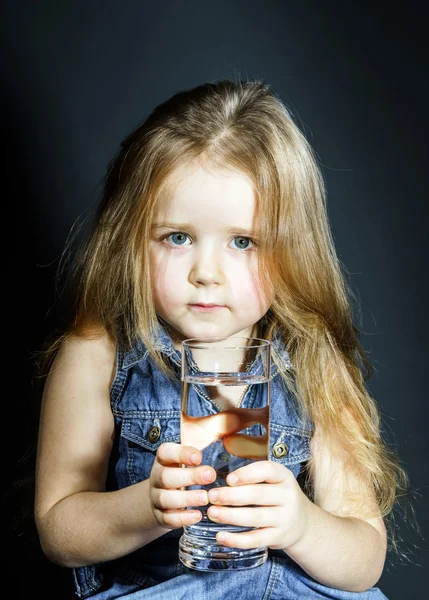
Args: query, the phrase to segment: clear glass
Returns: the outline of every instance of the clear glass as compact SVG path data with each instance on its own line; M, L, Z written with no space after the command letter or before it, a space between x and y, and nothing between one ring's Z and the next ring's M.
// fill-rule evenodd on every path
M214 483L204 486L195 486L186 489L210 489L214 487L226 487L226 475L256 460L268 460L271 357L271 345L269 341L257 338L234 337L227 339L218 338L185 340L182 344L182 389L181 444L198 448L204 457L201 464L212 466L218 475ZM203 514L202 520L195 525L185 527L179 543L179 557L183 564L193 569L207 571L248 569L261 565L267 558L269 550L265 547L245 550L223 546L216 541L216 533L222 530L234 532L246 531L250 528L213 523L207 516L209 506L197 507Z

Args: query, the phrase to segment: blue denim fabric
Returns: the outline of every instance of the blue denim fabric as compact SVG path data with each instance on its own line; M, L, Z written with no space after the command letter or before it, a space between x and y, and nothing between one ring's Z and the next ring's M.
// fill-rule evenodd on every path
M94 600L112 600L119 598L142 600L156 597L161 600L198 599L222 600L226 598L271 600L318 599L322 598L341 599L379 600L387 598L377 587L359 594L326 587L313 580L282 551L269 551L269 559L262 565L250 570L225 572L198 572L183 566L178 557L178 541L184 530L178 529L169 532L140 549L118 560L73 569L76 594L79 598L90 598ZM120 489L148 478L159 446L164 442L180 442L181 385L180 380L181 356L164 330L160 329L156 348L165 355L177 374L177 380L170 379L160 371L143 343L138 343L131 351L124 353L118 343L116 374L111 389L111 405L115 420L115 439L110 461L107 481L109 490ZM310 459L310 440L314 425L300 418L295 399L273 365L270 404L270 460L284 464L297 478L304 462ZM199 406L201 415L214 414L218 410L198 386L194 386L190 400ZM250 386L242 401L242 408L257 408L262 399L257 396L261 386ZM274 336L273 347L281 361L290 366L289 357L279 338ZM273 453L273 447L280 443L286 444L287 452L279 459ZM153 427L160 428L160 437L153 442Z

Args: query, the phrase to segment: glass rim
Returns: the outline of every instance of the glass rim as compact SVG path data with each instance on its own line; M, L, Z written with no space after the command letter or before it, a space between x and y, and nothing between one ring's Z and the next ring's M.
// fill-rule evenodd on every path
M244 336L233 336L226 338L223 336L211 336L213 337L201 338L190 338L186 339L181 342L182 347L208 350L216 348L218 351L220 347L223 350L235 350L239 348L252 349L270 348L272 344L271 341L263 338ZM210 345L214 342L224 340L226 339L225 345L232 341L232 345L214 346ZM238 343L234 344L235 340L250 340L259 343L252 343L248 345Z

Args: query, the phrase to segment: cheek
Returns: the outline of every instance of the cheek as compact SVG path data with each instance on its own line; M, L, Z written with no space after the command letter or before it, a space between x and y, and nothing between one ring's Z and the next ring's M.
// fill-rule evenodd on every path
M156 310L163 312L174 306L180 298L183 287L183 278L180 270L176 265L174 269L170 261L159 257L153 256L151 259L151 284Z
M261 281L258 275L258 270L255 264L251 269L236 269L231 280L234 298L237 304L241 305L242 309L247 311L252 314L264 314L269 308L271 304L270 299L265 292Z

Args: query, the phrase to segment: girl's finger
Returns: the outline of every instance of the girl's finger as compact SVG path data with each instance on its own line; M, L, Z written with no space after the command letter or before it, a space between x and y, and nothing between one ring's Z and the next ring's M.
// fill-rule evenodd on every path
M245 434L241 434L237 433L226 437L223 440L223 444L225 448L230 454L244 458L258 459L259 458L266 458L268 451L267 439L268 437L267 433L259 436L253 436Z
M169 529L175 529L198 523L202 518L202 513L197 510L172 510L164 511L154 508L153 511L158 524Z
M216 538L218 542L225 546L236 548L245 549L271 547L277 547L274 545L278 544L275 528L269 527L265 528L257 529L246 532L239 533L221 532L216 535Z
M161 465L166 466L181 465L183 464L189 466L196 466L200 464L202 459L202 454L198 449L192 446L185 446L177 443L167 442L168 443L161 444L158 449L156 455L157 460Z
M295 479L291 471L281 464L268 461L257 461L240 468L229 474L226 480L227 484L231 486L236 486L255 483L281 483L286 480Z
M216 471L211 466L204 466L192 468L174 467L163 467L158 465L158 467L152 469L151 478L152 487L162 489L178 489L195 485L204 486L214 482L216 478Z
M176 489L159 489L153 488L151 495L151 499L154 506L162 510L182 509L184 508L191 507L204 506L208 504L208 500L207 491L203 490L194 490L184 491Z
M284 504L285 498L285 490L274 484L268 484L264 485L263 490L259 484L249 484L251 485L214 488L208 491L208 499L210 503L217 505L244 506L254 505L269 506L275 506Z
M210 506L207 512L209 519L216 523L222 523L230 525L257 528L271 527L278 526L279 520L281 513L276 507L265 508L267 507L249 507L231 508L223 506Z

